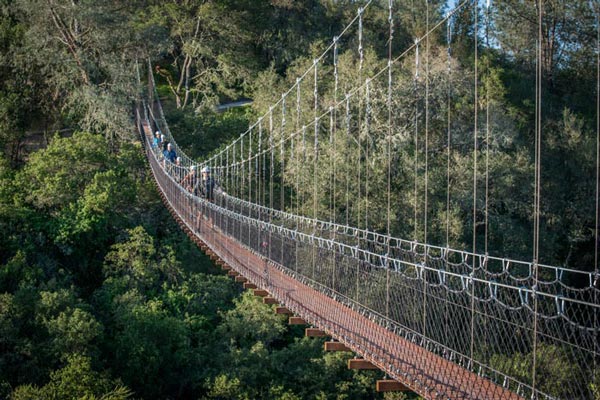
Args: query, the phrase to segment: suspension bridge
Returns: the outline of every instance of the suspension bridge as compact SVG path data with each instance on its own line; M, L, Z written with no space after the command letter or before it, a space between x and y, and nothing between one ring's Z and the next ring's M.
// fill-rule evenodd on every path
M387 62L373 62L364 32L371 0L358 9L355 17L281 97L248 130L201 163L188 157L179 147L167 124L150 67L147 92L137 109L137 126L162 200L187 234L237 281L279 307L278 312L294 315L289 321L310 324L307 334L330 336L329 348L353 351L358 357L349 361L349 368L380 369L388 378L381 381L381 390L409 390L429 399L597 399L600 394L600 286L597 256L591 268L579 269L541 264L540 238L542 115L541 62L537 63L533 190L532 257L528 260L493 255L488 247L489 145L494 134L486 85L479 84L478 38L488 32L477 32L480 24L475 20L473 74L460 69L453 57L452 23L458 12L478 10L479 2L465 1L436 21L430 23L428 9L425 33L399 53L394 53L395 4L388 0ZM450 169L454 149L466 154L464 137L471 135L470 161L473 197L473 241L469 250L454 247L451 238L452 181ZM207 166L222 189L208 200L182 184L182 178L197 164ZM471 132L463 132L453 120L462 117L451 104L455 82L466 78L471 91L465 96L472 101ZM162 132L182 159L180 165L171 164L150 144L155 130ZM399 221L396 190L414 191L410 221ZM399 167L398 153L410 148L410 169ZM433 166L447 165L445 180L430 177ZM434 34L446 38L445 50L429 44ZM569 377L561 380L551 369L556 368ZM410 237L400 237L395 232L411 232ZM489 1L481 14L488 15ZM434 236L432 229L446 231ZM403 231L393 224L409 227Z

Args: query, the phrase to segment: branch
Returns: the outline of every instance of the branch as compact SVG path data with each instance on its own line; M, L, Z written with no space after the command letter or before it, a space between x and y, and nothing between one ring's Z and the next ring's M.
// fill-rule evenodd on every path
M50 9L51 16L54 23L62 37L60 41L66 44L69 50L76 62L79 67L84 84L89 85L90 83L89 78L81 60L78 54L78 48L76 42L74 38L71 34L68 28L64 22L56 12L53 7L51 1L48 1Z
M176 89L176 87L171 76L168 72L161 70L159 66L156 66L156 71L158 74L166 79L168 84L171 91L174 95L176 100L176 105L178 109L181 108L181 100L179 94Z

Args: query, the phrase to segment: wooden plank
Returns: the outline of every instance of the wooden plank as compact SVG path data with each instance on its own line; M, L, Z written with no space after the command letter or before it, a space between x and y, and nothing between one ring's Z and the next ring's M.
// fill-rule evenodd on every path
M288 323L291 325L306 325L307 323L305 320L299 317L290 317Z
M348 369L365 370L373 370L380 369L374 365L370 362L364 359L349 359L348 362Z
M232 269L231 266L230 266L226 264L225 264L221 266L221 269L225 271L228 271Z
M265 297L268 296L268 292L266 290L260 289L254 289L254 292L253 292L255 296Z
M254 284L249 282L245 282L243 285L243 288L246 289L257 289L257 286Z
M276 310L276 314L280 314L291 315L294 313L290 311L290 310L285 307L277 307Z
M317 328L306 328L305 331L305 336L308 337L325 337L329 336L326 332L321 330Z
M335 342L329 341L324 343L324 350L327 351L346 351L350 352L353 351L344 344L340 342Z
M272 297L268 297L268 296L263 298L263 303L268 305L277 304L278 304L278 300Z
M236 271L231 269L231 270L228 271L227 275L231 277L236 277L240 274Z
M239 275L235 277L235 282L239 283L243 283L247 282L247 279L244 277L240 275Z
M410 389L403 384L395 380L389 379L383 380L377 380L376 385L376 392L383 392L402 391L400 392L410 391Z

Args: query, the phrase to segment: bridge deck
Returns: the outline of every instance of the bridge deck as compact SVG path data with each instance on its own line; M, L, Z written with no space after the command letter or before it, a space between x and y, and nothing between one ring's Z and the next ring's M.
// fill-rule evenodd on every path
M360 313L295 278L293 271L267 260L222 231L208 219L181 216L193 216L195 210L186 208L186 201L175 204L169 199L163 186L159 174L165 174L152 155L148 155L161 196L173 215L197 244L203 243L234 269L260 287L266 290L284 306L316 327L323 330L414 391L426 398L471 399L522 399L518 395L500 386L399 336ZM144 125L145 135L152 136L148 126Z

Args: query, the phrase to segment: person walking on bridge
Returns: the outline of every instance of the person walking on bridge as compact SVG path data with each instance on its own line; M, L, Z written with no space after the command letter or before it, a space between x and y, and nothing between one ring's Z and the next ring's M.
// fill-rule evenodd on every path
M167 162L167 161L174 164L177 157L177 155L170 142L169 144L168 142L166 150L163 153L164 158L165 162L165 167Z
M206 199L209 203L214 201L214 193L224 193L220 186L216 182L210 173L211 173L209 166L204 166L201 170L201 178L199 184L199 195ZM213 219L211 215L210 207L206 206L207 211L204 218L208 220L210 228L214 227ZM199 212L197 223L198 229L200 229L201 217Z
M198 191L199 177L197 176L196 169L197 168L194 164L190 167L190 171L181 181L181 185L184 189L193 194L197 195Z
M155 150L158 150L161 145L161 139L159 131L157 130L153 138L151 147Z
M204 166L201 171L201 179L200 192L201 196L212 202L214 199L214 193L223 193L223 191L220 186L219 186L211 175L210 167Z

